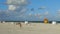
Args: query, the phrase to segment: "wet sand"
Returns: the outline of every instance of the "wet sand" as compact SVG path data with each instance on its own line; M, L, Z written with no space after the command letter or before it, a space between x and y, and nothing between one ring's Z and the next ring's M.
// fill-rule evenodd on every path
M26 25L23 23L22 22L22 27L20 29L19 25L8 23L0 23L0 34L60 34L60 24L55 25L57 24L52 25L54 24L49 24L37 23L33 23Z

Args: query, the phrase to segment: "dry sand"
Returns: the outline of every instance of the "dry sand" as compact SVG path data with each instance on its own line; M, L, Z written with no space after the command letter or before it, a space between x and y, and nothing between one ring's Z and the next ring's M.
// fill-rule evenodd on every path
M21 29L18 25L17 25L9 23L0 23L0 34L60 34L60 24L55 25L57 24L53 25L54 24L48 24L38 23L32 23L28 25L26 25L22 23L23 25Z

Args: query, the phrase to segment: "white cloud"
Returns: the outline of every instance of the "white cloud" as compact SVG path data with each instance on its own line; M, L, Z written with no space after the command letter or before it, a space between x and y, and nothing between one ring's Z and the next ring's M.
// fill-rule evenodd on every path
M32 13L29 13L29 16L32 17Z
M13 5L9 5L9 8L7 9L12 10L16 10L16 7Z
M18 17L24 17L25 19L25 15L27 8L26 9L26 4L24 4L28 2L25 0L7 0L8 6L8 10L4 11L0 11L3 15L4 14L4 16L15 17L17 18ZM13 4L17 4L17 5L13 5ZM3 17L5 18L7 17ZM10 4L10 5L9 6L9 4ZM18 4L19 4L20 5L18 5ZM3 13L3 12L4 12L5 13Z
M60 10L60 9L58 10L59 12Z
M40 18L42 15L38 13L34 15L36 16L34 17L36 17Z
M41 7L38 8L40 9L45 9L46 7L45 6L41 6Z
M58 10L57 11L57 16L54 17L59 18L60 18L60 9Z
M24 7L21 11L21 13L23 13L28 9L25 8Z
M25 4L27 0L7 0L7 3L10 4Z
M22 7L24 7L28 4L25 3L28 3L27 0L7 0L7 3L11 5L7 6L9 7L8 10L13 10L11 11L18 10L20 11L20 8L22 11L26 11L25 10L26 9ZM21 9L24 9L24 10L23 10Z
M43 6L41 8L45 9L47 7Z
M44 15L48 15L49 13L47 10Z
M25 2L25 0L21 0L21 2Z
M60 8L57 12L57 14L59 14L60 16Z
M23 17L23 15L19 15L21 16L16 16L19 17Z
M33 15L39 19L40 19L44 16L42 14L38 13Z

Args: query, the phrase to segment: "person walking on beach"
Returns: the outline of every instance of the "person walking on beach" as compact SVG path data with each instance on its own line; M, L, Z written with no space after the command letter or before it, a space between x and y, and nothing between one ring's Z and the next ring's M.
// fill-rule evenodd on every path
M20 26L21 29L22 25L21 23L20 23L15 24Z
M21 29L22 26L22 25L23 24L19 23Z

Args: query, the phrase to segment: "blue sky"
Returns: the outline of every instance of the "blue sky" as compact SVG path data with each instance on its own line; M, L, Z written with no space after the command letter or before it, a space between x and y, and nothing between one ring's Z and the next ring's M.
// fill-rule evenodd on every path
M22 21L26 20L31 21L41 21L45 18L48 18L48 20L53 20L60 21L60 0L29 0L30 3L26 6L25 7L25 8L29 9L25 11L27 12L24 12L22 17L17 17L22 15L21 12L19 14L19 10L18 12L17 10L15 15L14 12L9 12L10 16L7 16L5 12L7 12L3 10L8 10L8 5L2 4L0 4L0 10L1 10L0 13L3 13L1 14L0 14L1 18L0 16L0 20L5 21L3 20L10 21ZM7 1L7 0L0 0L0 3L8 2ZM33 12L32 10L31 12L31 8L34 8ZM31 15L33 16L29 16L29 14ZM41 16L37 16L38 14ZM41 8L43 9L37 9L40 8ZM41 7L46 7L44 8ZM18 14L17 15L17 13L18 13ZM35 15L36 15L36 16L35 16Z

